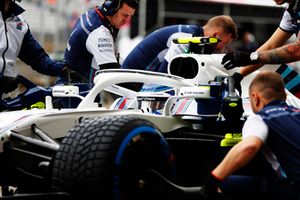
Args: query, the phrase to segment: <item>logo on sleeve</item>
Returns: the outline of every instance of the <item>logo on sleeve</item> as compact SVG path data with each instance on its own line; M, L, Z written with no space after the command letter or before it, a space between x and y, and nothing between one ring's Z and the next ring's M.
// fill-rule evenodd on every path
M100 52L112 52L113 50L113 40L112 42L110 38L99 38L98 41L98 48Z
M14 19L14 20L16 23L16 29L20 31L22 31L23 26L23 22L21 20L17 15Z

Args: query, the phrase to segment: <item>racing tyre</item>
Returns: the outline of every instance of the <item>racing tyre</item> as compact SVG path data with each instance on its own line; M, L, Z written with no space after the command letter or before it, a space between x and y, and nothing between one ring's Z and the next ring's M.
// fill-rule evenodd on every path
M77 199L103 199L107 200L114 199L130 200L139 199L148 199L150 196L145 194L144 183L142 177L146 169L153 169L170 178L174 172L173 156L166 141L158 130L154 125L146 120L136 117L118 116L111 117L88 119L76 125L70 132L67 137L63 139L62 143L54 159L52 174L52 185L56 189L68 192Z

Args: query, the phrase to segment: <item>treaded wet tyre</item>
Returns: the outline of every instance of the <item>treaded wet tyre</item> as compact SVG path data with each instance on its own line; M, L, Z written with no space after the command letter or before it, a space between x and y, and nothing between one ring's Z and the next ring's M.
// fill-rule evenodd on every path
M146 199L141 182L141 176L146 168L154 169L167 176L171 176L173 171L173 156L166 141L157 129L148 121L137 117L119 116L89 119L82 122L75 126L63 140L59 150L54 158L52 176L53 188L68 192L76 199L103 199L107 200L114 199L130 200L137 199Z

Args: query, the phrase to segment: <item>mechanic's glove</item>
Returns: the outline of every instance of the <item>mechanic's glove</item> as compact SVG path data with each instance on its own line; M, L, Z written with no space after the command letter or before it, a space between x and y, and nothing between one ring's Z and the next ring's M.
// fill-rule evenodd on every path
M240 97L242 94L241 82L243 79L243 75L237 72L235 72L232 76L232 77L234 80L234 85L235 89L236 89L238 90Z
M78 82L82 83L80 82L86 82L86 78L84 76L77 72L73 70L68 67L64 67L61 72L61 78L65 79L63 80L70 83Z
M207 179L203 186L201 187L200 192L202 196L204 199L213 200L217 198L218 196L218 188L221 181L216 178L213 174L210 174Z
M0 79L0 94L7 93L8 93L14 90L18 87L18 83L19 83L17 79L17 77L12 77L2 76Z
M237 51L233 51L235 52L227 53L222 59L221 65L222 64L223 64L225 69L229 70L232 69L236 67L246 66L252 64L256 64L257 62L258 61L253 61L250 59L250 55L251 53Z

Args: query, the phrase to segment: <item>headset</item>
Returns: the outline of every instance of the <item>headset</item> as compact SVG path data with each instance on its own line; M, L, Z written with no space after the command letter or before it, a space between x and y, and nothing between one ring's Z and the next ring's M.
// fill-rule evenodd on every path
M113 16L117 11L120 7L121 3L122 0L105 0L105 1L100 7L101 10L104 15L109 16Z

